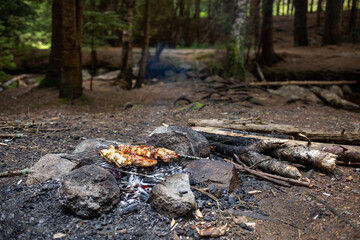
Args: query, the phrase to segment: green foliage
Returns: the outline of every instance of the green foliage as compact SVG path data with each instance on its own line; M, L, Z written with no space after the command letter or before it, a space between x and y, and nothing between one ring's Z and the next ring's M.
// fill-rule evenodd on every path
M5 30L2 35L7 39L10 48L37 47L45 48L49 46L51 33L50 29L51 23L51 0L0 0L0 19L3 23Z
M124 25L121 20L119 16L115 12L111 11L107 11L103 12L86 10L84 13L84 21L83 30L84 28L83 35L84 33L83 41L84 45L90 47L93 51L98 46L102 46L106 44L106 40L117 38L115 34L117 30L119 30L124 27Z
M4 27L2 22L0 20L0 82L7 80L7 77L4 71L4 70L14 68L15 66L14 59L13 61L13 56L10 52L9 49L9 45L6 37L3 36L4 30L5 32L5 27Z

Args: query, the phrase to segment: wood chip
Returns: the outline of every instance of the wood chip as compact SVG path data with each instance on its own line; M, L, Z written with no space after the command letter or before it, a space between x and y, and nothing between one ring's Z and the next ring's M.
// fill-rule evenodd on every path
M217 237L225 235L229 229L227 225L228 224L217 227L213 227L205 229L202 229L196 228L200 237Z

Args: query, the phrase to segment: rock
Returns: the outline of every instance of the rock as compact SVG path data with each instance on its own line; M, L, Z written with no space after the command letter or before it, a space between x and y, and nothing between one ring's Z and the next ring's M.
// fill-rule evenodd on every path
M113 145L117 143L118 142L98 139L88 139L83 141L78 144L73 152L73 154L77 154L82 152L86 152L88 156L93 154L96 155L101 150L107 148L111 145Z
M288 101L302 100L308 103L312 103L319 104L323 102L312 92L308 89L295 85L289 85L287 86L283 86L276 90L273 90L269 89L269 93L270 92L274 94L279 95L288 99L290 100Z
M167 127L162 126L155 129L149 136L146 141L148 145L152 145L156 147L161 147L176 151L179 154L185 155L189 155L201 157L208 157L210 153L209 147L209 143L207 139L197 132L191 129L182 127L175 126L171 126Z
M152 208L158 212L165 215L172 217L179 217L187 215L191 211L195 208L196 204L194 195L190 188L189 179L188 175L184 174L179 174L167 177L166 180L161 182L154 186L150 194L149 198L149 202Z
M39 161L31 168L27 177L26 184L30 185L43 182L52 179L59 179L63 176L67 174L76 167L77 164L70 161L66 159L60 158L61 154L48 154L42 157L41 157Z
M108 72L104 74L96 76L94 79L99 80L104 80L104 81L108 80L112 80L117 79L120 73L120 70L115 70L117 71Z
M329 89L330 92L334 93L340 97L343 97L344 95L344 94L341 88L337 85L332 85Z
M209 83L220 83L224 81L225 80L221 77L217 75L212 75L208 77L204 80L204 82Z
M95 217L111 210L120 200L120 190L114 177L107 171L95 165L87 165L75 170L74 170L62 178L59 189L60 201L61 206L80 217Z
M229 192L232 192L236 188L238 179L236 170L234 166L225 162L207 159L200 159L189 162L186 166L186 170L190 173L190 178L201 183L212 184L218 188L225 189Z

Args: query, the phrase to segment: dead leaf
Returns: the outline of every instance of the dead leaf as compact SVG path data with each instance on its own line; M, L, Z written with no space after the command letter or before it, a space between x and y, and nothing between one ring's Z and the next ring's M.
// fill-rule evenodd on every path
M174 218L173 217L170 224L170 228L172 228L175 224L176 222Z
M217 237L225 235L226 233L229 229L227 225L227 224L219 227L215 227L204 229L202 229L196 228L200 237Z
M351 175L347 177L346 176L346 181L352 181L354 179Z

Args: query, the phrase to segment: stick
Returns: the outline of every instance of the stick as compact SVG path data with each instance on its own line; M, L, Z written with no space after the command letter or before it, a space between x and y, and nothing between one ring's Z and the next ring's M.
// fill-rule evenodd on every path
M7 137L14 138L20 138L27 137L27 136L21 133L16 133L18 134L0 134L0 138L9 138Z
M360 231L357 227L357 226L352 223L347 219L340 214L332 207L324 201L317 197L313 194L307 191L304 191L305 194L309 196L314 200L324 205L330 211L341 220L352 227L353 229L359 233L360 233Z
M29 168L26 168L22 170L9 171L3 172L0 173L0 177L8 177L20 175L24 175L28 174L29 170Z

